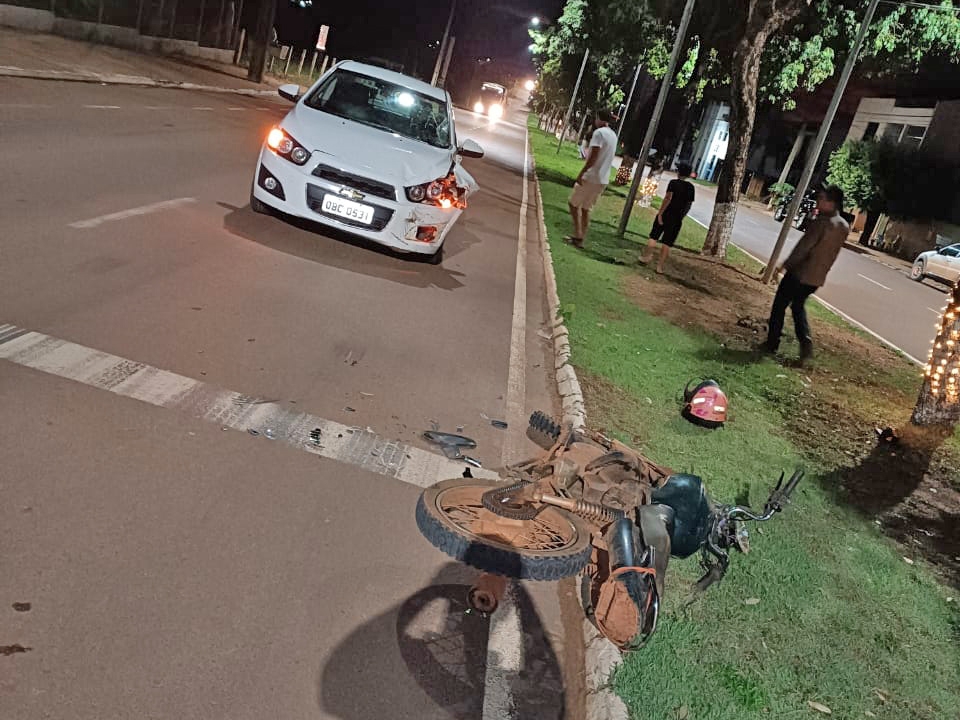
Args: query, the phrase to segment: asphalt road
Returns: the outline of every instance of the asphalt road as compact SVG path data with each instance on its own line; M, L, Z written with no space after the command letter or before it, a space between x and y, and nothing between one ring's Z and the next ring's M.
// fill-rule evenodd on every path
M0 718L36 719L211 718L458 718L490 717L489 622L462 612L472 573L448 561L421 538L413 521L418 478L378 471L370 461L333 461L269 436L240 431L252 420L218 422L178 404L177 383L232 391L240 401L344 424L371 439L407 443L420 457L430 450L417 436L435 420L445 430L460 426L480 443L476 454L488 469L534 449L522 436L521 413L553 405L552 355L537 331L545 321L538 229L531 193L525 252L525 304L515 302L524 160L524 129L506 122L491 128L467 112L459 122L459 135L480 141L488 157L467 163L482 189L450 236L442 267L410 262L307 227L251 213L247 200L259 142L287 106L267 100L166 90L0 79L0 156L4 157L0 211L0 323L48 335L34 354L0 366L0 646L30 648L0 658ZM580 717L564 675L577 676L578 622L568 643L560 627L570 588L547 584L519 588L517 599L522 678L512 678L517 718ZM121 394L109 383L78 383L86 369L110 363L122 369L124 359L153 379L152 388ZM509 419L509 431L496 430L484 417Z
M846 247L842 252L828 277L826 285L816 295L856 322L918 360L925 361L935 333L935 324L946 302L946 287L930 281L918 283L909 279L906 270L895 269ZM741 205L738 210L732 239L737 245L764 262L769 259L781 227L769 214ZM715 189L698 185L696 189L697 197L690 214L690 218L708 227L711 219L715 197ZM784 260L802 233L792 229L780 261Z

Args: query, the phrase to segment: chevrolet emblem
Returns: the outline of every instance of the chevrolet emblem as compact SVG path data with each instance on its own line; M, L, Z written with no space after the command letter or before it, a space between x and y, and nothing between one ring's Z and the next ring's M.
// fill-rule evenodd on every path
M354 201L360 201L365 197L364 194L357 191L351 188L346 187L342 187L337 191L340 195L348 198Z

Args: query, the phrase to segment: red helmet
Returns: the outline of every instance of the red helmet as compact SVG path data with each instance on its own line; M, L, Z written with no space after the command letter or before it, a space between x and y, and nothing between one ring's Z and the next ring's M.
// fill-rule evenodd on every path
M722 427L726 420L728 403L726 396L714 380L704 380L691 389L689 382L684 391L684 405L681 413L684 418L693 423L711 429Z

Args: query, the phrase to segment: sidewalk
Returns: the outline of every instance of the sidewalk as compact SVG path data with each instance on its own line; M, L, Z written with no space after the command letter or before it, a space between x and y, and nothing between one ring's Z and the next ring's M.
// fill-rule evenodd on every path
M34 33L0 27L0 76L28 77L40 79L146 85L216 88L226 91L247 93L272 92L281 82L272 77L260 85L246 80L246 68L194 58L180 58L145 54L110 46L85 42L48 34Z

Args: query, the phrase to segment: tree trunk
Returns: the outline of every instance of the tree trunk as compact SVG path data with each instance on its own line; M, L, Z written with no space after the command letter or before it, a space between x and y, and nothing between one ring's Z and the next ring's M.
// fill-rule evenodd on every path
M272 30L275 18L276 4L275 0L261 0L256 16L256 21L253 32L249 34L250 58L247 79L257 83L262 82Z
M960 419L960 283L954 286L948 306L942 316L939 330L926 369L923 385L911 419L914 425L942 425L955 426Z
M702 253L725 258L727 245L731 236L749 153L756 112L758 79L762 56L767 40L787 23L799 15L811 0L749 0L744 32L734 51L731 69L731 105L728 150L718 184L715 208Z

